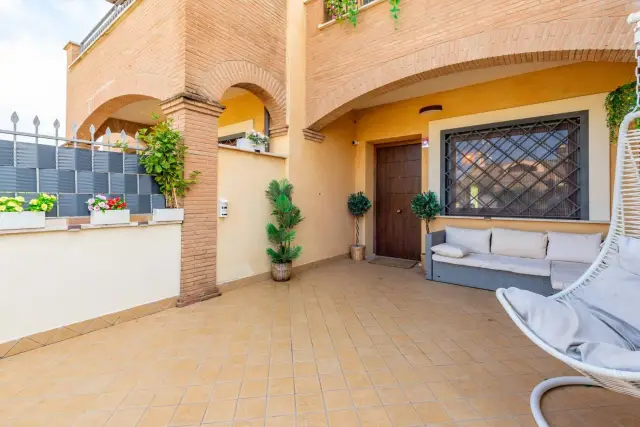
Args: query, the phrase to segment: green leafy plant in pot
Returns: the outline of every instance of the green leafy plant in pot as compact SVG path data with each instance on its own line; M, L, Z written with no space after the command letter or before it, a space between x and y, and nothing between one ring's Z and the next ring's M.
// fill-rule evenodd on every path
M179 207L180 200L191 186L197 182L196 178L200 175L200 171L193 171L187 174L185 170L185 158L187 150L182 134L177 130L173 128L173 121L170 119L160 122L148 129L140 129L138 138L147 146L140 155L139 162L147 174L151 175L158 184L165 198L168 210L162 209L154 209L153 215L154 221L179 220L184 219L184 211ZM152 115L153 120L158 120L160 116ZM125 151L126 145L120 147Z
M351 259L358 261L363 260L365 256L365 245L360 245L359 238L359 221L362 216L364 216L371 207L371 202L363 192L351 193L347 202L347 206L350 214L354 216L356 221L356 240L355 245L351 245L350 250Z
M291 244L297 235L293 228L300 223L303 219L299 208L294 205L292 201L293 186L286 178L279 181L273 179L269 184L266 195L272 206L272 215L275 219L275 223L270 223L266 225L266 230L269 241L276 247L265 250L271 259L272 265L271 272L273 280L278 281L288 281L292 273L292 261L300 257L302 250L301 246Z
M411 208L413 213L419 218L426 222L426 229L427 233L430 233L430 223L441 211L440 203L436 193L432 191L421 193L414 196L411 202ZM421 255L421 264L425 270L424 252Z

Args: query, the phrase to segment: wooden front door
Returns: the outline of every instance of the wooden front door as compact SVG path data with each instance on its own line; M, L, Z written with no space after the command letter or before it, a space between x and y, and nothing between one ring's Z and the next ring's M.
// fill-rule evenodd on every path
M376 215L376 246L375 251L376 255L415 260L419 260L421 251L421 221L411 212L411 199L421 191L421 144L411 144L386 147L382 146L376 149L376 193L375 197Z

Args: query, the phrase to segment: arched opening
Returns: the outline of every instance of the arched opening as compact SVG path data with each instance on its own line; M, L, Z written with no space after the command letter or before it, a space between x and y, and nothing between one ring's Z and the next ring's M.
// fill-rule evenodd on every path
M251 142L248 138L252 132L263 135L268 138L270 135L271 114L261 99L252 92L246 89L237 86L233 86L226 90L222 97L221 102L225 108L218 120L218 143L245 149L254 149L258 151L269 151L269 144L260 145Z

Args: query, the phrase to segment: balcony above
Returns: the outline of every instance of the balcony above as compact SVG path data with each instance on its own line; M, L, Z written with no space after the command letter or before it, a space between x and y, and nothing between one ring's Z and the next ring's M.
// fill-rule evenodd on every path
M104 34L123 14L136 0L106 0L110 3L114 4L114 5L89 33L81 43L80 46L80 53L84 52Z

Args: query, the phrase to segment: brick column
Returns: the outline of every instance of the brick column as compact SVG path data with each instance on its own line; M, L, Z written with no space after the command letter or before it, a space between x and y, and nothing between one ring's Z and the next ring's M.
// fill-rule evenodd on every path
M174 120L174 127L182 133L188 149L185 165L187 174L194 170L201 171L198 181L187 194L182 203L185 210L185 218L182 228L181 288L177 306L182 307L220 295L216 282L217 211L217 163L218 159L217 134L218 118L225 108L219 103L188 94L182 94L162 102L161 106L164 113Z

